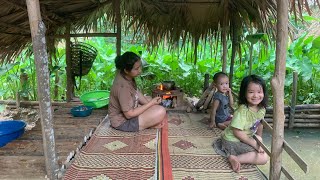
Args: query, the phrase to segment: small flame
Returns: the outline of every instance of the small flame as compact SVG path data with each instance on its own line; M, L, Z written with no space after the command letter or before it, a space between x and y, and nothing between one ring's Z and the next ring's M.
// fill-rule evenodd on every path
M163 85L161 83L159 88L162 92L163 89Z
M164 94L171 94L171 92L167 92Z
M168 95L163 95L163 99L167 99L172 97Z

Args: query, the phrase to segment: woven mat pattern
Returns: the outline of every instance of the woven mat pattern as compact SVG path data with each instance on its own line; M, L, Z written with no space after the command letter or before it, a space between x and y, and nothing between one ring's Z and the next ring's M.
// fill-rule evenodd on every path
M98 126L96 131L88 142L77 155L74 161L68 169L63 178L67 180L84 179L107 179L111 180L126 179L132 179L130 180L139 179L154 179L156 166L157 132L158 130L154 129L150 129L139 132L124 132L118 131L110 127L109 122L105 121Z
M233 172L226 158L216 154L212 146L213 141L220 137L222 131L216 128L212 130L208 129L208 125L207 118L203 118L203 114L189 113L182 114L180 113L170 112L168 122L168 137L169 151L171 160L173 179L182 180L199 180L230 179L239 179L242 175L250 179L263 179L262 175L254 165L247 165L245 164L241 166L241 172L238 174Z

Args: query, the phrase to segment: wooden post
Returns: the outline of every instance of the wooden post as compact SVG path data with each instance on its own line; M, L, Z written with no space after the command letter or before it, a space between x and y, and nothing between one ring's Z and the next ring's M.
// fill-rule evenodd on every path
M37 81L37 88L40 110L40 116L42 128L43 144L45 159L46 169L47 175L49 179L57 179L58 169L57 157L56 153L54 133L53 126L53 116L51 106L51 104L49 78L48 58L46 46L46 42L45 35L46 29L44 24L41 19L40 6L39 0L26 0L32 39L34 56L35 60L36 67Z
M296 104L297 90L298 73L294 71L293 74L293 78L292 93L290 109L289 120L289 129L292 129L294 127L294 123L295 109Z
M222 57L222 72L226 72L227 60L227 37L226 28L227 27L223 28L222 37L223 52Z
M209 86L209 79L210 77L208 73L205 74L204 82L203 93Z
M222 72L226 73L227 61L227 56L228 52L227 47L227 37L228 21L228 2L229 4L228 0L222 2L224 2L223 8L225 9L223 9L224 13L223 21L222 38L223 51L222 60Z
M282 162L282 150L284 138L284 124L285 120L284 109L284 86L286 63L286 56L288 36L288 1L284 0L285 1L277 1L277 24L276 47L276 55L275 70L274 75L271 81L271 85L273 94L273 102L274 106L273 111L273 115L274 119L273 124L272 143L271 150L272 154L270 162L270 173L269 180L276 180L280 179Z
M121 55L121 22L120 5L120 1L118 0L113 0L113 3L115 12L116 24L117 30L116 35L117 33L116 38L116 49L117 55Z
M70 102L72 99L74 95L74 81L72 76L72 72L71 65L72 67L71 56L71 48L70 31L70 25L67 25L65 34L66 56L66 69L67 83L67 87L66 98L67 102Z

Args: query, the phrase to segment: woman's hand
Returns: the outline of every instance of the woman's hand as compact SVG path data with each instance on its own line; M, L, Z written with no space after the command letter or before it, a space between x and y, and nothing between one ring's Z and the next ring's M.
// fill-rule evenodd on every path
M157 105L161 103L162 99L161 97L156 97L154 98L150 101L153 105Z

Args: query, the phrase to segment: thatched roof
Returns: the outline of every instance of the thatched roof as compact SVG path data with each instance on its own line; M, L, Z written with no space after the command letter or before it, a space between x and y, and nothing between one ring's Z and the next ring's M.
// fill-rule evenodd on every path
M276 18L276 0L122 0L121 7L122 23L126 26L122 28L132 27L138 32L147 35L150 45L157 45L159 39L168 38L170 43L174 44L182 38L183 40L192 39L196 43L200 39L204 39L211 36L221 35L221 31L225 29L227 34L234 40L241 36L244 29L251 31L253 27L257 32L262 33L274 34L274 29ZM56 34L60 34L64 33L66 25L70 24L74 32L80 30L94 30L97 26L97 19L103 17L110 21L114 19L113 13L112 0L40 0L42 18L46 26L48 38ZM31 43L31 38L28 17L26 2L23 0L0 0L0 62L12 61L14 56ZM300 10L292 3L290 8L295 11ZM49 46L53 46L54 42L49 38L47 40ZM298 7L306 6L305 3L299 3Z

